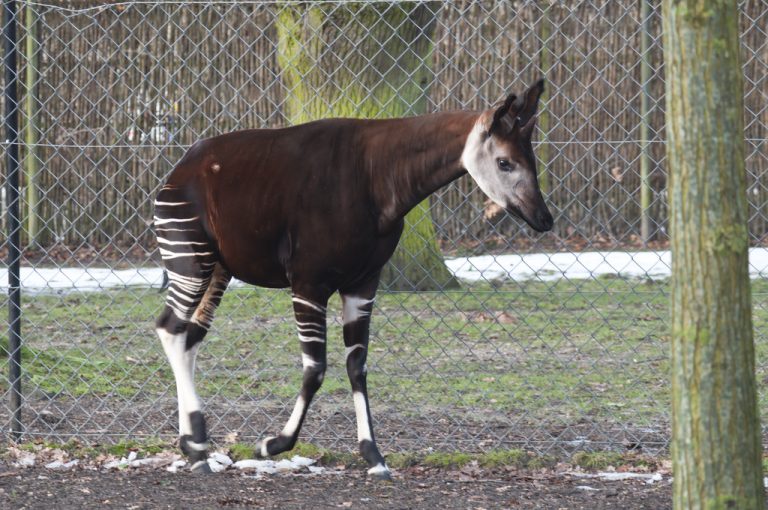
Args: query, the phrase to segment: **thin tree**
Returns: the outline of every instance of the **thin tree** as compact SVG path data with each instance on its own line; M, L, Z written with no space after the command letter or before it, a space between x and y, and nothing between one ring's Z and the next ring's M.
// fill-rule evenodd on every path
M388 118L426 113L427 88L432 78L431 63L437 4L408 2L396 3L376 3L362 2L341 4L324 3L284 5L278 15L278 58L287 95L286 104L290 122L297 123L328 117ZM447 269L438 248L427 199L406 216L406 224L399 246L382 275L382 285L390 289L425 290L457 286L457 282Z
M757 404L750 284L748 272L748 238L742 85L737 0L664 0L663 11L666 81L667 159L669 167L670 222L673 272L671 293L672 391L674 503L675 509L764 509L760 428Z

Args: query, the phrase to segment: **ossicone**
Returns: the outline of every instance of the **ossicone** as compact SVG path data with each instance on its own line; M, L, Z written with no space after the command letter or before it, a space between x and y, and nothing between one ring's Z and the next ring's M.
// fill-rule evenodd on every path
M522 135L530 136L533 129L539 99L543 92L545 79L542 78L538 80L520 96L511 93L506 99L503 104L494 111L491 124L488 130L488 134L510 135L514 130L518 130Z

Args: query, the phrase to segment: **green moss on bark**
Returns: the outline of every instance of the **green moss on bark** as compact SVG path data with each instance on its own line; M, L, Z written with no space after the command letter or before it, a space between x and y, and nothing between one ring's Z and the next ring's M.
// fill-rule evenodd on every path
M431 64L436 4L401 3L355 3L345 4L285 5L278 15L278 62L283 72L283 83L287 90L287 109L290 122L295 124L328 117L386 118L399 117L424 113L426 109L426 90L432 78ZM397 250L382 274L382 286L389 289L428 290L459 286L446 267L437 244L428 201L423 201L406 216L404 232Z
M747 248L747 212L742 90L743 82L739 53L738 16L736 1L665 1L663 5L666 81L670 219L673 274L671 296L672 328L672 390L674 489L674 507L678 509L764 508L761 462L760 428L757 403Z

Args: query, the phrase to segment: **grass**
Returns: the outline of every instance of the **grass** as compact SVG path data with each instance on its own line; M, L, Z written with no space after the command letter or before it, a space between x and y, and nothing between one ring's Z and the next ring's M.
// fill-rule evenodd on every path
M467 285L453 292L380 293L374 313L369 361L369 382L374 408L396 409L401 415L417 417L432 412L462 416L495 415L537 423L577 423L583 420L642 426L666 423L668 416L668 283L607 278L594 280ZM152 329L165 296L151 290L138 289L95 293L26 296L23 305L24 349L22 353L26 392L43 393L47 398L90 396L146 399L175 396L172 375ZM301 365L288 292L250 288L237 288L229 290L199 357L198 390L204 399L224 398L291 403L301 382ZM321 394L326 399L350 400L345 372L338 297L329 304L329 369ZM759 379L767 378L768 324L768 281L755 281L752 286ZM764 413L768 408L768 395L763 390L759 399ZM0 343L0 356L7 355L7 347Z

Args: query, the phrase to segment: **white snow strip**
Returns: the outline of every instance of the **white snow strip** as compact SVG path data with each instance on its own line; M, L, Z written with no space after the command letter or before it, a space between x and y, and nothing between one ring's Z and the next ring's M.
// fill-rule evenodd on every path
M621 472L599 472L594 474L590 473L567 472L566 474L579 478L594 478L609 481L620 481L632 479L637 479L644 480L648 485L663 480L663 475L660 473L643 473Z
M233 462L230 457L224 454L218 452L214 452L210 454L210 458L221 464L225 466L229 466L233 464Z
M30 452L22 452L22 454L11 464L15 467L26 468L34 466L36 461L36 456Z
M76 466L79 462L78 458L68 462L56 461L50 462L44 466L49 469L60 470L66 470Z
M159 455L155 457L150 457L139 459L132 460L129 464L130 466L136 468L145 466L154 467L161 467L166 466L173 463L174 459L167 456L160 457Z
M223 471L227 469L228 466L220 463L218 462L214 459L210 457L206 460L210 468L213 473L218 473Z
M236 462L231 466L237 469L255 471L259 474L273 474L279 472L291 472L300 470L303 468L308 468L316 462L315 460L295 455L290 460L286 459L278 461L270 460L261 460L249 459ZM323 471L309 470L314 473Z
M604 251L602 252L511 254L497 255L487 255L445 259L449 270L458 278L466 281L501 280L525 281L529 280L548 281L563 279L589 279L609 275L631 278L665 279L671 275L671 256L669 251ZM109 268L42 268L22 267L20 274L21 287L24 293L62 293L74 291L86 292L130 287L159 288L163 280L163 269L158 267L113 270ZM768 278L768 248L749 248L749 270L751 278ZM6 292L8 287L8 268L0 268L0 290ZM245 285L241 281L232 280L229 287Z
M176 460L178 461L174 461L171 465L166 468L166 471L173 473L177 472L179 468L186 466L187 462L184 460Z
M92 292L110 289L133 288L160 288L163 281L163 268L155 268L117 269L91 267L87 268L40 268L22 267L20 271L20 281L23 292L33 294L53 294L66 293L74 291L83 292ZM8 288L8 273L7 268L0 268L0 290L5 292ZM228 287L245 285L240 280L233 280Z
M629 278L665 279L671 275L671 255L669 251L600 251L602 252L558 253L549 253L490 255L447 259L446 264L456 277L469 281L513 280L520 281L528 280L551 281L564 278L571 279L588 279L608 275L614 275ZM749 270L751 278L768 278L768 248L749 248Z

